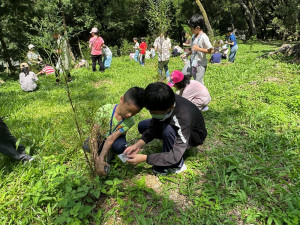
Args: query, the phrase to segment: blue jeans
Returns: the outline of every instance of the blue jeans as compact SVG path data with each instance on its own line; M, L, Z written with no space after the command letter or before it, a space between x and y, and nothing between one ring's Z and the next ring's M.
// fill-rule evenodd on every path
M137 63L139 61L138 58L139 54L139 50L136 50L135 52L134 59Z
M236 53L238 49L238 45L236 45L232 47L230 51L229 58L229 62L234 62L235 60Z
M115 140L111 147L111 151L117 154L119 154L123 153L126 148L127 148L126 135L121 135L120 137ZM87 138L83 145L83 149L87 151L87 152L91 152L89 145L89 138ZM100 148L100 144L98 141L98 145ZM103 149L99 149L100 152Z
M104 56L104 60L103 61L104 67L105 69L110 68L112 60L112 55L108 56Z
M158 61L158 72L162 77L163 75L163 68L165 71L166 77L168 78L170 76L168 66L169 61L168 60L166 61Z
M156 131L156 137L154 138L161 139L163 142L163 152L168 152L172 150L174 145L177 134L173 127L168 123L163 122L162 124L161 122L161 127L156 127L155 133ZM138 130L141 134L149 128L150 124L152 119L142 120L138 125ZM154 166L157 168L161 169L176 168L180 168L183 166L184 162L183 158L181 158L181 160L177 163L171 166L166 167L160 166Z

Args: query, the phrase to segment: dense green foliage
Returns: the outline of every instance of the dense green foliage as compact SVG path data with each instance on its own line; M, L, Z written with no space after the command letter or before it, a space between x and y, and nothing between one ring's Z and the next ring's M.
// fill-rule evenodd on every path
M0 224L101 224L108 223L142 224L299 224L300 210L299 189L299 112L300 104L299 87L299 64L289 64L286 58L258 59L257 57L280 46L272 43L261 43L252 45L240 44L235 64L209 65L205 78L205 83L211 94L212 100L209 111L203 113L208 131L208 136L203 146L188 151L185 156L188 170L182 174L156 177L152 175L151 167L144 163L134 167L115 159L111 165L111 173L105 178L90 178L90 172L81 151L73 116L64 85L55 86L55 77L41 77L38 91L26 93L21 90L17 81L7 77L0 77L7 82L0 85L0 115L5 116L5 120L14 135L21 139L21 143L31 147L28 149L37 159L30 164L16 164L0 154ZM96 109L106 103L117 103L120 97L129 87L136 86L144 87L149 83L157 80L157 59L147 60L144 68L125 57L113 58L112 68L102 73L93 73L87 69L72 70L74 82L69 85L84 136L88 136ZM128 133L128 142L133 143L139 137L136 124ZM145 147L144 152L159 151L161 144L158 140ZM179 58L171 58L170 70L180 69L183 65ZM136 121L149 118L148 112L144 110L136 116Z
M7 61L11 58L20 61L24 61L28 44L33 43L44 59L48 59L46 48L51 46L53 32L58 31L64 34L69 40L72 49L76 57L80 58L79 42L87 42L90 35L89 31L94 26L98 27L103 38L108 46L118 48L126 41L132 42L132 37L148 37L152 42L159 32L167 30L172 40L177 43L184 41L184 27L191 16L196 13L201 13L195 1L185 0L90 0L83 1L71 0L3 0L0 4L0 19L1 23L0 32L1 49L0 54L0 61ZM276 0L217 0L213 1L207 0L201 0L215 35L224 37L225 28L231 26L236 29L238 35L244 34L248 40L252 36L263 39L299 40L299 5L297 0L284 1ZM116 50L115 52L122 53Z

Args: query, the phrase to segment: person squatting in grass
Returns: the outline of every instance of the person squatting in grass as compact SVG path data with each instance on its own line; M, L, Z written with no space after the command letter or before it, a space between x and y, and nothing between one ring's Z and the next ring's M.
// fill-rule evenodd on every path
M174 87L179 91L179 95L185 98L190 101L194 104L202 111L206 111L208 110L208 106L207 106L211 100L211 96L210 96L209 92L205 86L199 82L195 80L190 80L190 76L184 76L183 72L176 70L172 72L171 77L171 81L167 84L171 87L175 86Z
M128 147L124 152L128 157L127 162L136 165L144 161L153 166L153 171L156 173L165 174L174 170L177 174L187 169L186 165L184 164L183 155L187 149L197 146L202 144L207 136L207 132L205 126L204 119L200 110L192 103L186 99L178 95L175 95L172 89L166 84L159 82L148 84L145 90L144 97L144 105L149 111L152 117L152 119L141 121L138 126L138 130L142 134L142 138L133 145ZM154 153L146 155L138 153L144 145L151 142L154 138L163 140L163 148L161 153Z
M230 53L228 58L230 59L228 61L233 63L235 60L236 53L238 49L238 47L235 35L232 33L233 31L231 27L228 27L226 31L227 40L226 44L227 42L230 46Z
M33 160L33 158L25 153L25 148L24 146L20 144L17 147L17 139L12 135L7 126L4 122L2 118L0 116L0 152L8 156L12 159L18 161L24 161L24 162Z
M95 27L93 28L92 28L91 32L90 32L92 36L89 41L89 48L91 49L92 67L93 72L96 72L96 64L98 60L98 63L100 68L99 69L100 72L104 72L105 69L102 60L102 47L104 43L104 41L100 35L99 37L99 32L97 28Z
M214 48L214 52L211 56L210 61L212 63L220 63L222 58L222 56L219 52L219 48L217 47Z
M133 126L135 122L133 116L137 114L143 107L143 100L144 88L134 87L128 90L120 99L120 104L108 104L100 107L96 114L95 121L90 137L84 144L83 148L88 151L92 150L92 152L97 163L95 163L96 171L98 175L106 175L107 172L104 167L109 167L109 164L105 162L105 157L110 148L113 153L120 154L124 151L127 146L126 138L126 134L129 129ZM101 150L99 144L99 139L103 136L107 138ZM95 154L100 150L101 152L100 155Z
M29 72L29 67L27 63L21 63L20 68L21 68L21 72L19 75L19 82L21 86L22 90L26 91L27 92L34 91L37 87L37 86L36 82L38 81L38 77L37 76L34 72L30 71Z
M207 67L207 63L206 54L211 54L213 49L208 37L203 31L203 29L205 25L204 20L202 15L196 14L192 16L188 22L189 27L190 27L192 33L193 33L191 45L191 50L188 55L192 55L190 59L193 69L197 72L193 73L193 78L203 84L204 84L204 80L203 82L205 72Z

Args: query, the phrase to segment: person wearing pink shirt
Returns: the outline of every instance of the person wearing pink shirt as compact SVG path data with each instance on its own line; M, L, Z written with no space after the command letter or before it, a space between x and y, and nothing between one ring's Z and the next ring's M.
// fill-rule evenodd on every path
M178 90L179 90L179 95L185 98L190 101L194 104L202 111L207 111L208 109L207 104L211 101L211 97L208 90L207 89L203 84L196 80L190 80L190 76L184 76L184 74L180 71L176 70L172 72L171 77L171 81L167 84L171 87L175 86L174 87Z
M92 28L91 32L90 32L92 36L90 39L89 44L89 48L91 49L92 67L94 73L96 70L96 66L97 60L100 67L99 71L104 72L104 66L102 60L102 45L104 44L104 40L99 36L99 32L97 28L93 27L95 28Z

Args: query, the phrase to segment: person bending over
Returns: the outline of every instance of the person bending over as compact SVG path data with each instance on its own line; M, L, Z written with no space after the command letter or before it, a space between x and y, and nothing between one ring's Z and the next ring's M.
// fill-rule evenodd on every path
M208 109L208 104L211 100L211 97L208 90L204 85L199 82L195 80L190 80L190 76L184 76L184 74L180 71L176 70L172 72L171 77L171 81L167 84L171 87L175 86L174 87L179 91L179 95L185 98L190 101L194 104L202 111L207 111Z
M204 120L201 111L192 103L179 95L175 95L172 89L167 85L160 82L148 84L145 90L144 97L144 102L145 106L149 111L152 117L152 119L141 121L138 126L139 131L142 135L141 139L133 145L127 148L124 152L128 158L127 162L135 165L145 161L152 166L155 173L165 174L174 171L177 173L184 171L188 167L184 164L183 155L187 149L200 145L203 143L207 135ZM163 148L161 153L154 153L146 155L138 153L144 145L150 142L155 138L163 140Z
M124 151L127 146L126 138L126 134L129 129L135 124L133 116L137 114L143 107L143 99L144 89L137 87L133 87L128 90L120 99L120 104L107 104L99 108L96 114L95 121L90 137L84 144L83 148L88 151L92 150L94 158L94 162L97 174L102 175L106 175L107 173L105 167L109 168L109 164L105 162L105 158L110 148L113 153L120 154ZM100 148L102 147L100 143L103 137L107 138L102 149Z

